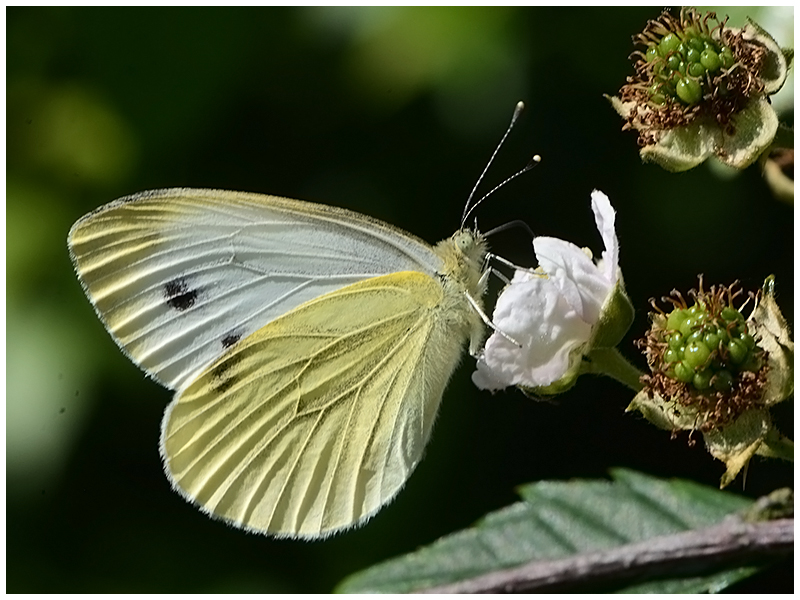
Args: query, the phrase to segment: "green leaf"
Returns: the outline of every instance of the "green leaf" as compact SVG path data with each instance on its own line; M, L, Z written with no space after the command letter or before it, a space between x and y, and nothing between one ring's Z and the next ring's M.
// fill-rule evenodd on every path
M630 586L616 591L620 593L631 594L667 594L716 593L722 591L731 585L756 573L759 569L755 567L742 567L707 576L693 577L671 580L656 580Z
M575 554L601 550L719 523L726 515L743 510L752 504L752 500L684 480L664 480L628 470L612 470L613 481L600 480L546 481L521 486L518 490L522 501L487 515L472 528L452 534L414 552L384 562L352 575L339 585L338 592L410 592L463 580L537 560L564 558ZM703 576L637 584L627 590L662 592L676 591L697 593L718 590L752 573L752 569L744 568Z

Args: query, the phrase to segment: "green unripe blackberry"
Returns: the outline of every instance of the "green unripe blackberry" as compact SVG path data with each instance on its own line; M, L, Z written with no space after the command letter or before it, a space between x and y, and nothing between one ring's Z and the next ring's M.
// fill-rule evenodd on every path
M735 58L729 46L724 44L723 27L713 27L695 13L687 20L675 20L662 15L663 22L659 28L653 28L648 35L642 35L640 39L645 46L643 63L651 66L647 69L643 69L642 74L646 76L647 92L650 101L660 106L673 103L690 106L698 104L705 98L716 98L715 89L724 83L717 75L734 64Z
M720 57L723 67L727 69L734 65L735 60L730 48L725 47L721 50Z
M688 315L688 311L684 309L675 308L668 316L666 324L666 328L669 330L678 330L685 319Z
M670 348L665 351L664 356L664 362L668 364L680 361L683 357L683 349L674 349Z
M690 333L685 339L687 344L693 342L698 341L702 341L705 333L703 328L697 328Z
M675 378L682 382L687 383L691 382L694 376L694 369L683 361L677 363L674 368Z
M722 62L718 54L710 48L703 51L699 57L699 61L702 65L705 68L709 71L714 72L721 68Z
M748 349L749 350L753 350L755 347L755 340L752 336L745 332L740 334L739 339L744 342Z
M706 72L706 68L699 62L692 62L689 66L687 70L688 75L695 77L702 77Z
M686 364L694 369L705 365L711 354L711 352L708 347L701 341L692 341L687 344L684 351L684 360Z
M676 331L677 332L666 333L666 340L670 349L676 350L680 348L682 352L682 350L685 345L684 337L681 333Z
M730 391L733 387L734 380L733 377L729 371L723 369L714 374L714 375L711 379L712 384L715 389L719 391Z
M689 316L684 319L678 329L684 337L688 337L694 330L697 325L697 318L694 316Z
M723 304L724 298L719 294L714 297L701 297L690 307L677 307L666 316L660 338L662 342L661 359L667 374L699 391L706 390L728 391L732 389L743 371L757 372L761 365L756 344L741 313L727 303Z
M721 342L721 337L718 331L712 331L704 334L703 339L704 343L712 350L718 350Z
M658 45L660 54L664 57L672 51L677 50L681 43L680 38L673 33L669 33L661 39Z
M693 377L692 383L695 389L700 390L705 390L711 387L711 382L713 375L712 370L707 368L695 373Z
M725 321L730 322L744 322L744 319L740 312L733 308L726 305L721 311L721 316Z
M732 340L728 343L727 347L729 358L732 363L737 365L742 363L748 357L749 351L744 342L737 338Z

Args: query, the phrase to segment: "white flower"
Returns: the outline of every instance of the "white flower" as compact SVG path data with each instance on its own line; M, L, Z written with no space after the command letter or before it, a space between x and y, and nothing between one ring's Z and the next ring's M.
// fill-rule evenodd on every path
M602 309L616 287L621 275L618 267L619 247L614 227L615 213L606 195L596 190L592 194L592 208L597 226L605 246L602 258L596 265L589 251L563 240L540 236L532 243L540 266L535 272L518 270L509 285L498 298L493 316L495 327L522 346L495 332L487 341L472 378L478 388L496 390L509 386L537 388L559 382L567 376L575 379L583 354L588 350L601 318Z

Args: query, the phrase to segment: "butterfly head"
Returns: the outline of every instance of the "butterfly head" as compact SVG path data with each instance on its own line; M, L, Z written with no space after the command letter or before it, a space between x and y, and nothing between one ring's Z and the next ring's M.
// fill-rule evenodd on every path
M479 288L487 247L485 236L476 230L460 229L451 237L441 241L436 247L435 251L443 261L442 276L456 284L459 288L468 290L472 295L481 296L482 292Z
M463 261L470 265L475 265L478 269L482 265L487 251L487 245L485 236L476 230L461 229L450 238L456 256L459 256L459 260Z

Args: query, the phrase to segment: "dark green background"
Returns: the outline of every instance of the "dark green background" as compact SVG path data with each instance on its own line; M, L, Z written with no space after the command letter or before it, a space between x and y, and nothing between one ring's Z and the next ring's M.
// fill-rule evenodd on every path
M755 167L731 177L704 166L678 176L639 162L634 134L620 132L621 121L602 96L617 91L630 70L630 39L659 9L182 9L8 8L7 18L7 590L13 592L233 592L326 591L351 572L437 539L515 500L514 485L548 478L601 477L614 465L716 485L724 467L681 436L676 441L624 410L632 394L612 381L586 378L554 403L536 402L512 391L491 396L469 383L474 361L467 358L447 391L426 458L397 499L364 527L323 542L278 541L234 530L204 516L171 491L157 455L160 420L170 395L128 362L104 331L74 278L66 247L67 230L77 217L117 197L154 187L191 186L263 192L344 206L388 221L434 243L457 228L464 202L520 99L529 107L485 180L485 192L539 153L542 165L497 193L477 211L483 231L516 218L525 220L538 235L553 235L602 251L588 201L594 187L607 193L616 209L623 274L638 317L621 350L642 367L631 342L646 329L647 299L694 286L699 272L709 284L740 280L752 290L771 272L777 277L780 306L793 324L793 207L774 200ZM753 497L792 482L791 466L757 459L732 488ZM493 250L517 263L534 264L529 240L520 228L492 238ZM789 563L762 576L756 587L792 585ZM790 405L776 412L782 429L793 435Z

